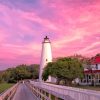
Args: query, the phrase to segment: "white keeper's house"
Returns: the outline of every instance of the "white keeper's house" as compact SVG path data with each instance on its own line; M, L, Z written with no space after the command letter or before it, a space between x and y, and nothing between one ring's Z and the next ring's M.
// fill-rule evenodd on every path
M94 82L95 82L96 85L100 85L100 55L98 56L96 56L91 59L90 64L91 65L86 65L88 66L84 68L84 76L83 83L88 84L86 85L91 85L93 81Z

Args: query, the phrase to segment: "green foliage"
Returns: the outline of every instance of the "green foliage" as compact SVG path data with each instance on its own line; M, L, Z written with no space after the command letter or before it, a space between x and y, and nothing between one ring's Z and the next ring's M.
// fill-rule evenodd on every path
M17 66L13 73L14 79L19 80L27 79L30 78L31 74L28 70L27 66L25 65L20 65L18 66Z
M1 73L0 74L0 82L4 81L7 82L11 83L15 83L20 80L27 79L32 79L30 78L37 79L38 77L38 73L39 65L36 64L28 66L23 64L21 65L20 65L15 68L10 68L6 70Z
M46 80L47 80L49 75L57 78L59 80L57 81L62 80L66 80L71 81L76 78L79 77L77 78L82 78L83 76L83 67L81 63L78 59L74 58L62 58L58 59L56 62L52 62L48 63L44 70L43 75L43 79Z
M99 53L97 54L96 55L96 56L100 56L100 53Z
M34 65L30 65L28 68L28 69L31 73L31 77L34 79L38 79L39 75L39 65L37 64L32 64Z
M3 80L2 79L2 74L0 72L0 82L1 84Z

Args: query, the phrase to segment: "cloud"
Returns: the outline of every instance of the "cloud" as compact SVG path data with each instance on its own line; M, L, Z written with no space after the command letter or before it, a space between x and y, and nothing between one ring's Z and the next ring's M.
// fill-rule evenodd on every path
M100 2L99 0L95 1L87 0L75 0L77 1L71 0L56 0L58 1L52 0L41 0L43 1L37 0L16 0L18 1L10 0L2 0L4 1L0 1L0 55L0 66L7 66L4 68L11 66L23 63L31 64L32 63L39 63L40 59L42 44L41 44L45 35L49 35L52 45L53 55L54 59L55 57L72 55L76 53L90 56L93 54L99 53L100 49L99 47L100 43L99 44L100 38Z
M80 54L82 51L83 55L84 53L87 54L87 52L92 51L90 50L98 49L97 47L98 45L99 49L100 49L99 45L100 47L100 42L99 41L94 43L93 43L89 46L88 46L85 48L79 51Z

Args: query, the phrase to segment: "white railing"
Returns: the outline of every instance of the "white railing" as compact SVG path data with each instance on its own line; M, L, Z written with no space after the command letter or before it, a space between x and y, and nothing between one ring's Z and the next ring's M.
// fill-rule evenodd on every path
M0 94L0 100L11 100L13 97L15 93L19 83L16 84L9 89Z
M100 91L96 91L84 89L77 88L64 86L51 84L47 83L42 83L44 82L39 83L39 82L30 81L30 83L34 85L34 86L45 90L49 92L47 93L50 93L65 100L100 100Z
M50 99L46 96L46 95L42 93L38 90L33 87L32 84L26 83L25 84L33 93L36 97L36 100L41 100L42 97L43 98L45 98L42 100L52 100ZM40 95L41 97L40 99Z

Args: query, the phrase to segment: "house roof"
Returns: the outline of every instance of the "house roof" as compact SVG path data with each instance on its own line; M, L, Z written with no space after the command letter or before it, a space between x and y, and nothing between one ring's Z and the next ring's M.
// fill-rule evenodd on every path
M100 64L100 56L97 56L91 60L91 64Z

